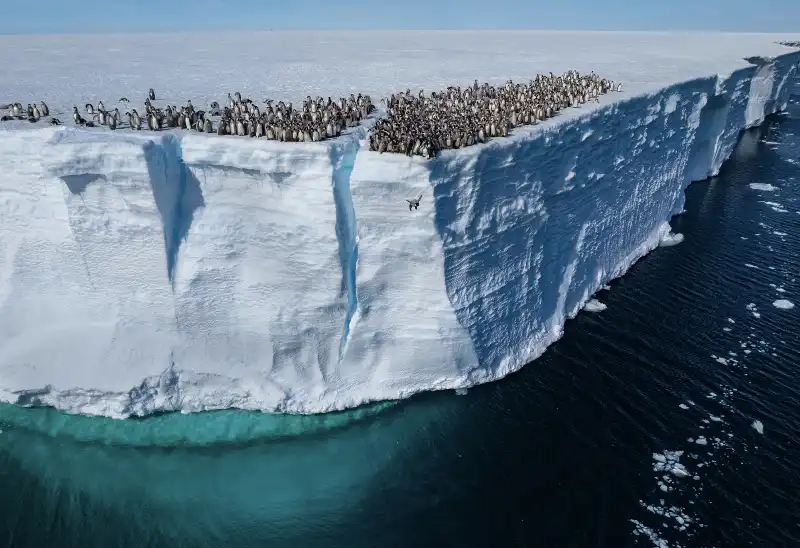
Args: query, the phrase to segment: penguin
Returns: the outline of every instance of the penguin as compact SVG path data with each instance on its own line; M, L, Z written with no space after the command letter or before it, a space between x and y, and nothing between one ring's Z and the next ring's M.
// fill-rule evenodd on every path
M213 125L210 119L205 119L203 126L203 130L207 133L213 133Z
M422 195L422 193L415 199L406 199L409 205L409 211L418 209Z
M148 98L151 102L152 101L156 99L155 93L153 88L149 88L148 93Z
M142 122L141 118L138 114L134 108L133 112L125 113L128 115L129 125L131 128L137 131L141 130L141 126Z
M41 118L42 116L38 106L34 105L33 110L33 118L38 122Z
M126 97L121 97L118 102L121 103L126 103L126 104L130 102Z
M48 105L43 101L41 101L42 108L41 109L42 116L47 117L50 113Z

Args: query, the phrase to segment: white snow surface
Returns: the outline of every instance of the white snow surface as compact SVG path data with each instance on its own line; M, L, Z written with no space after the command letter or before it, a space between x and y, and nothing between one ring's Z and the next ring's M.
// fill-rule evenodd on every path
M149 133L9 125L0 137L0 399L23 405L49 405L71 412L123 417L163 410L193 411L231 407L308 413L340 409L373 400L401 398L423 390L463 388L503 377L541 355L596 292L664 240L671 216L681 211L688 182L714 175L734 148L739 131L787 104L789 79L797 69L800 53L775 44L781 35L548 32L242 33L201 38L177 35L41 37L0 36L0 56L25 61L6 64L0 88L0 102L44 100L66 122L72 104L142 97L149 86L170 102L203 104L237 90L258 99L267 96L298 101L308 95L368 92L375 98L408 87L430 91L480 80L496 84L574 68L623 82L625 90L484 145L443 153L434 161L366 151L365 128L331 142L301 144L173 132ZM404 199L423 194L419 210L409 212Z

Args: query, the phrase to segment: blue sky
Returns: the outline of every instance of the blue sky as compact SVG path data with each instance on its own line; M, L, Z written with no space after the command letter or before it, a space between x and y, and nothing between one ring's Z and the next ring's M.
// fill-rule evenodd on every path
M549 0L274 0L1 0L0 34L122 32L228 29L341 28L403 29L524 28L625 30L702 30L773 32L800 32L800 0Z

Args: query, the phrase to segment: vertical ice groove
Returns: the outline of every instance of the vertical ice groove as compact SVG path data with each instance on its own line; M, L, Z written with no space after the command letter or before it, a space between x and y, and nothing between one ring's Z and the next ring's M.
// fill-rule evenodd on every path
M169 282L174 285L174 274L181 243L186 239L196 210L205 206L199 181L183 160L180 136L170 134L163 137L159 142L149 141L143 147L155 203L162 218L167 271Z
M336 210L336 235L338 240L340 263L342 271L342 292L347 294L347 310L343 327L339 350L339 360L343 359L346 350L352 323L358 308L357 284L356 280L358 257L358 247L355 211L350 188L350 182L356 158L360 145L358 139L352 138L339 145L331 146L331 161L333 168L333 194Z

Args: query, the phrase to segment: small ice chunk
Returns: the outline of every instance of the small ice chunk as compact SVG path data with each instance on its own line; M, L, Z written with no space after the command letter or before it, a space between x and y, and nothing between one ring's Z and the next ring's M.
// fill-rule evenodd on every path
M679 463L675 463L671 469L670 472L677 477L686 477L690 475L683 465Z
M788 300L783 299L779 299L773 302L773 306L780 309L787 310L794 308L794 303Z
M468 393L468 389L466 388L457 388L456 390L455 388L455 393L460 396L466 395Z
M679 407L684 410L688 410L689 408L686 404L682 403L678 405L680 406Z
M762 183L750 183L749 186L751 189L763 191L767 191L769 192L778 190L778 188L770 184Z
M584 310L591 312L600 312L606 309L607 307L606 305L598 300L594 299L590 299L584 307Z
M707 445L707 441L705 437L703 436L699 436L695 441L696 444L703 445Z
M754 420L752 424L752 426L758 433L763 435L763 426L762 422L758 420Z
M671 233L671 232L665 235L664 235L660 243L660 247L667 247L676 245L680 243L684 240L684 235L681 233Z

